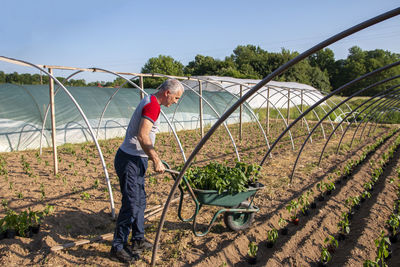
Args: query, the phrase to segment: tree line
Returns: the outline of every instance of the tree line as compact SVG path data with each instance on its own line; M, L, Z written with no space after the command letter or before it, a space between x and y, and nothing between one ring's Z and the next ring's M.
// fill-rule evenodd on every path
M269 52L257 46L252 45L236 46L231 55L222 60L208 56L198 55L185 66L180 62L169 56L161 55L149 59L141 69L141 73L154 73L181 76L200 76L204 75L221 76L227 76L236 78L259 79L263 78L283 64L300 54L283 48L278 52ZM334 52L328 48L321 50L295 65L274 79L275 81L294 82L308 84L322 91L327 93L369 72L400 60L400 54L380 49L365 51L356 46L349 48L349 53L346 59L335 60ZM14 73L6 74L0 70L0 83L39 84L48 84L49 80L47 76ZM400 74L400 67L395 67L359 82L344 91L341 95L349 95L374 83ZM64 84L71 86L93 86L116 87L125 83L123 79L117 78L112 82L96 82L86 83L84 79L75 80L71 79ZM370 96L395 85L397 81L393 80L365 91L361 95ZM145 88L155 88L162 82L163 78L151 78L145 77L144 84ZM57 77L62 83L65 79L64 77ZM124 87L130 87L128 83Z

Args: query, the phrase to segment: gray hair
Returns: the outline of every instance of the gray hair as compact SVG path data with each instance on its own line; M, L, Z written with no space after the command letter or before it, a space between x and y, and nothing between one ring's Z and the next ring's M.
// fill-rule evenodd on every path
M179 91L183 92L184 90L184 88L182 84L178 80L174 79L168 79L159 87L159 91L164 91L169 90L172 94L176 94Z

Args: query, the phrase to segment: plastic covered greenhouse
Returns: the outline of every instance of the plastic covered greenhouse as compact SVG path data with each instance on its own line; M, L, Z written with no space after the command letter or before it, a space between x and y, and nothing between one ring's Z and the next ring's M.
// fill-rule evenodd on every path
M32 85L0 84L0 151L5 152L39 148L51 146L51 122L49 112L49 85ZM170 124L175 131L200 128L200 117L199 86L202 85L202 123L207 126L213 124L240 96L240 90L244 93L258 80L244 80L226 77L206 76L208 77L197 77L193 80L183 80L185 87L185 92L178 105L170 108L163 107L164 116L161 116L160 132L167 132L171 130ZM66 87L78 102L95 132L98 139L105 139L124 136L127 125L134 110L140 100L140 90L133 88L74 87ZM227 124L252 121L256 121L257 117L253 111L257 108L265 107L268 103L275 108L298 105L301 99L307 106L322 98L321 92L310 86L296 83L271 82L245 104L240 115L238 110L233 113L226 122ZM55 96L56 145L68 143L80 143L92 140L86 124L65 91L55 87ZM152 94L156 89L145 89L146 93Z

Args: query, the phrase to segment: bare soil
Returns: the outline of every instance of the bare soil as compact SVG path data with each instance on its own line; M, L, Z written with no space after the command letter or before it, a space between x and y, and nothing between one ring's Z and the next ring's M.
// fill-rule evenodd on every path
M333 136L328 144L320 166L317 160L326 141L321 130L317 131L302 153L290 184L290 178L293 166L306 133L305 127L293 131L295 151L287 135L273 150L272 157L267 159L258 178L266 187L256 194L255 203L260 208L250 229L239 232L232 232L225 227L222 216L217 219L208 235L196 238L192 232L192 224L180 221L177 215L177 204L169 209L161 241L157 262L157 266L248 266L246 258L249 241L256 241L259 245L258 262L256 266L315 266L318 262L321 249L328 234L335 235L338 231L337 223L345 210L344 199L360 194L363 190L362 186L371 176L370 160L379 160L398 134L388 140L381 146L358 167L350 178L342 182L324 202L317 202L317 208L311 211L309 216L300 216L299 226L289 223L289 234L285 236L280 235L273 248L265 248L267 231L273 228L279 229L278 221L280 217L288 219L287 204L309 190L313 190L315 199L318 193L315 185L342 168L349 159L357 159L367 145L375 143L378 137L387 134L393 126L381 126L369 137L365 136L359 141L359 132L350 148L354 128L345 134L339 154L335 153L342 131ZM29 209L42 210L47 204L55 207L54 212L44 219L40 232L31 238L18 237L0 240L0 265L5 266L30 265L51 266L99 265L104 266L123 266L109 258L111 238L53 252L52 247L114 232L115 223L110 214L110 204L103 171L95 146L91 143L59 146L59 174L53 174L51 149L45 149L41 156L35 151L12 152L0 154L5 160L8 174L0 176L0 199L8 202L8 207L18 212ZM332 259L332 266L361 266L365 259L375 259L376 251L374 241L378 236L391 212L396 195L400 152L396 152L372 194L352 219L350 235L339 246ZM230 126L241 160L250 163L259 163L268 149L267 143L255 125L245 124L243 131L243 139L239 140L238 127ZM223 128L218 130L197 156L194 164L201 165L214 161L233 163L236 157L230 138ZM170 174L155 175L150 165L146 185L149 211L164 203L173 183ZM114 199L117 213L120 205L119 183L113 168L113 159L122 139L114 139L100 142L113 188ZM183 163L179 147L171 134L158 134L156 147L162 157L173 167ZM198 131L187 131L178 133L187 157L200 139ZM146 221L146 235L149 240L154 240L159 218L156 214ZM205 207L198 216L200 229L204 229L215 211L216 207ZM184 215L187 219L193 214L194 208L192 201L188 197L184 203ZM151 252L146 252L134 266L148 266L151 260ZM269 145L282 129L282 125L274 124L269 133ZM399 257L393 257L388 266L396 266ZM330 135L328 123L325 127L326 138ZM6 210L0 209L0 217L4 216ZM29 168L23 168L23 162L28 162Z

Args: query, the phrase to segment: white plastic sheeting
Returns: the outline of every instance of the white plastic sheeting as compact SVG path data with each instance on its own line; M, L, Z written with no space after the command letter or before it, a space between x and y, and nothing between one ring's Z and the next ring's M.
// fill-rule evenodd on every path
M269 100L277 107L287 106L288 94L290 89L290 99L289 103L290 107L301 104L301 91L303 91L303 104L311 105L313 104L323 97L320 91L313 87L312 86L295 82L283 82L271 81L263 87L264 88L259 90L258 94L251 98L247 102L253 109L267 106L266 98L268 87L270 91L269 94ZM250 79L241 79L229 77L207 76L196 76L196 78L203 79L210 82L208 83L204 83L203 90L212 91L217 91L221 90L220 86L235 95L239 95L240 91L240 83L242 86L243 93L262 80ZM190 83L195 83L194 81Z
M49 101L49 90L48 85L28 85L0 84L0 152L5 152L39 148L41 132L46 109ZM91 126L97 134L97 139L105 139L117 137L123 137L132 114L140 99L140 93L138 89L132 88L121 88L115 96L111 99L112 94L118 89L114 88L84 87L67 87L82 108ZM55 97L56 141L57 145L68 143L80 143L92 140L87 127L79 113L72 102L63 91L59 90ZM173 106L169 108L162 107L162 109L176 130L194 129L199 127L199 97L192 90L186 90L178 106ZM232 95L225 92L208 92L203 95L203 125L210 125L216 121L229 104ZM51 135L50 116L47 115L42 143L42 147L51 146ZM164 117L160 115L160 132L167 132L171 130ZM227 123L239 123L239 113L234 113ZM250 121L249 112L244 111L243 121ZM148 89L146 93L152 93L155 89ZM100 117L106 107L104 118ZM101 122L99 127L100 118Z

